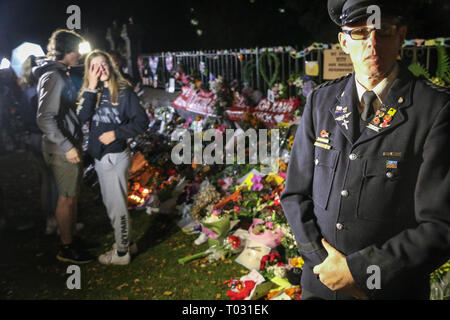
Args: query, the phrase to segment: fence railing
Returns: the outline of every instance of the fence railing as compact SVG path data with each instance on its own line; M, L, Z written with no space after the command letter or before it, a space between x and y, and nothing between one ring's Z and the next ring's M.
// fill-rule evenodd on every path
M278 82L287 82L291 75L305 73L306 61L317 61L319 68L319 74L314 80L318 83L323 82L323 53L325 48L317 48L312 47L299 57L292 53L297 52L297 48L293 47L259 48L250 49L220 50L147 54L140 55L138 64L141 77L150 77L154 79L157 75L157 87L163 89L177 71L191 76L195 71L206 86L212 77L222 76L227 81L236 80L242 83L246 82L253 88L265 92L270 88L267 82L275 76ZM436 46L410 46L401 48L400 55L406 65L418 61L433 74L437 64ZM260 59L265 52L269 52L275 55L279 63L278 68L275 61L268 59ZM289 97L293 94L294 88L289 87ZM448 49L449 45L443 46ZM177 89L181 86L177 85Z

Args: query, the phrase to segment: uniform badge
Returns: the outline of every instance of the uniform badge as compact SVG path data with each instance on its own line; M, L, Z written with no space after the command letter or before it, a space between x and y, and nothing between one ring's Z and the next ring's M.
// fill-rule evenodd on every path
M330 145L326 144L316 141L314 145L317 147L324 148L322 149L330 150L332 147Z
M388 160L386 163L386 168L389 169L397 169L398 167L398 161L394 161Z
M326 130L322 130L320 135L321 135L322 138L328 138L330 137L330 133Z
M348 112L350 113L343 113L336 118L334 119L339 122L340 122L341 125L345 127L346 131L347 130L350 128L348 127L349 121L347 119L349 118L352 113L353 112ZM345 108L346 111L349 111L347 110L349 109Z
M397 110L392 108L390 108L390 110L388 112L389 115L393 117L397 112Z
M381 129L390 127L392 121L394 117L397 113L397 109L393 108L389 108L389 109L384 105L378 109L374 117L367 127L368 128L378 133Z
M401 157L402 155L402 153L400 152L383 152L383 156L388 157Z
M339 115L344 114L348 112L348 108L347 107L337 106L335 111L335 115Z
M327 130L322 130L320 134L320 137L317 138L315 144L313 144L317 147L323 148L324 149L329 150L332 148L330 144L329 146L330 140L331 139L329 139L331 135Z

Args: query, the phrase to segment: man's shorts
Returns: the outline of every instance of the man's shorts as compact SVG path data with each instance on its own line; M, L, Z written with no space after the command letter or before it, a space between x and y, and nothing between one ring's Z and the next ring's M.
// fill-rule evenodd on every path
M71 163L67 160L64 154L55 154L43 152L44 158L48 166L52 169L57 187L58 191L58 195L61 197L68 197L72 198L78 195L81 182L83 164L81 162L77 164Z

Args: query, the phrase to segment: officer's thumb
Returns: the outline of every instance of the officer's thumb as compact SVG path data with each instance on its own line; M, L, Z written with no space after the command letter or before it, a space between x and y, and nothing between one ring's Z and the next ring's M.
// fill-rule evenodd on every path
M320 274L320 271L321 265L316 265L313 269L313 273L316 274Z
M329 244L325 239L322 239L322 244L325 249L329 255L335 253L336 249Z

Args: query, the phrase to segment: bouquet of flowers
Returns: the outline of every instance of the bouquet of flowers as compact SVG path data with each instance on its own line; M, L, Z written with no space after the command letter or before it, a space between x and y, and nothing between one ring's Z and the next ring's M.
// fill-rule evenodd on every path
M281 278L285 278L286 276L286 271L284 263L281 261L281 257L280 254L276 253L272 253L267 255L266 255L261 259L260 268L260 273L267 279L272 279L276 277Z
M292 258L298 256L298 246L295 239L293 232L289 225L285 223L284 223L280 225L283 236L281 240L281 245L284 247L287 259L288 258Z
M258 218L253 219L253 223L249 230L250 238L257 242L261 243L270 248L274 248L278 246L281 242L283 235L280 225L275 219L275 214L271 216L268 216L264 219L256 219Z
M230 219L228 215L222 213L222 210L213 210L211 214L206 216L202 221L202 232L207 235L210 240L211 245L221 241L224 237L230 230Z
M231 300L243 300L249 296L254 288L255 288L256 282L251 280L243 281L232 278L231 280L228 280L224 282L224 286L225 284L229 289L226 294L230 297Z
M235 236L231 236L224 240L222 244L218 243L210 247L206 250L202 252L179 259L178 260L178 264L184 264L196 259L205 258L203 257L208 257L209 261L212 262L224 259L232 254L237 253L243 248L243 242L239 237Z

